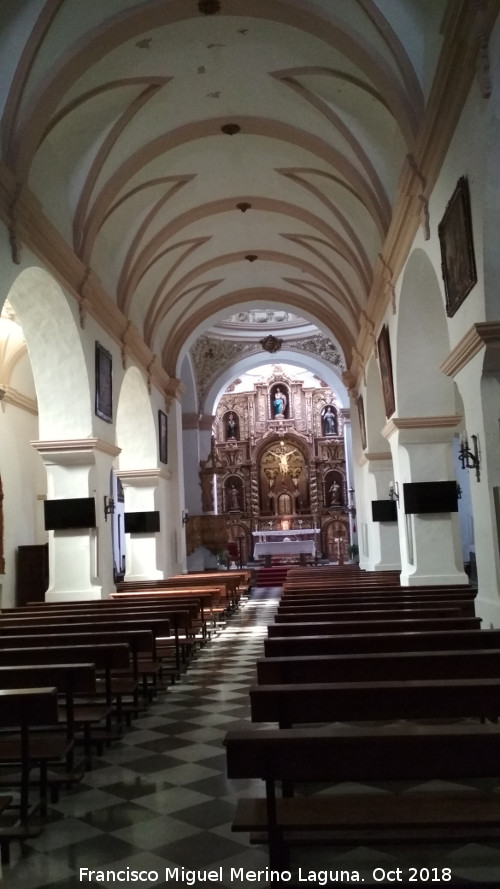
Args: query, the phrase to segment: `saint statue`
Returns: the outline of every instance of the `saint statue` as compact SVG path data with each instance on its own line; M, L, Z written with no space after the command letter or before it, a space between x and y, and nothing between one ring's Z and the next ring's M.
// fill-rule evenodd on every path
M338 483L334 480L329 490L330 498L330 504L332 505L336 504L340 504L340 487Z
M331 435L335 433L336 419L335 415L330 406L327 406L323 414L324 426L326 436L327 435Z
M275 419L277 417L284 416L287 400L285 394L281 392L280 388L278 387L275 392L273 400L274 415Z
M237 489L234 484L228 489L228 494L229 510L239 510L240 508L239 498L239 494Z
M237 424L234 418L234 414L231 412L228 417L226 431L226 436L227 440L234 439L236 438L236 434Z

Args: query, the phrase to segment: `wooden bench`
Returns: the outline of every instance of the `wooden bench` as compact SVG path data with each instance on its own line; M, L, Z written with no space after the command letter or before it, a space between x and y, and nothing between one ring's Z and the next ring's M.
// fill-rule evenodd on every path
M491 649L500 648L500 630L473 630L450 630L372 633L356 633L341 635L291 636L275 636L264 640L264 653L266 657L279 657L346 654L381 652Z
M40 634L72 631L84 633L94 631L98 628L103 631L128 630L149 630L153 637L153 644L147 660L143 658L140 665L138 654L134 662L134 677L155 675L160 668L156 652L157 639L169 637L171 621L164 613L157 616L149 614L120 614L118 610L114 616L108 613L98 614L94 612L76 613L25 614L0 616L0 639L21 633ZM176 651L180 651L180 644L177 639Z
M256 662L258 685L272 684L365 681L390 680L397 676L398 680L461 678L500 677L500 649L486 650L423 651L407 652L375 652L366 654L320 655L263 658Z
M408 597L376 595L365 597L341 597L324 593L320 594L312 593L308 596L282 596L279 603L277 613L289 611L293 608L312 611L317 609L335 612L346 611L354 611L366 609L373 610L397 610L405 608L451 608L458 609L463 616L475 616L475 608L474 601L467 597L461 597L445 599L438 597Z
M397 633L418 632L438 630L480 629L481 620L477 618L465 617L451 617L453 618L399 619L348 620L340 620L280 622L268 625L268 634L269 638L280 636L306 636L356 634L368 633L370 634L390 632Z
M278 722L281 728L289 728L296 724L342 722L371 720L475 718L496 720L500 714L500 678L488 678L430 679L324 683L297 683L254 686L250 687L251 718L253 722Z
M2 863L9 862L10 843L15 840L22 840L38 836L41 832L41 825L30 825L30 774L33 767L40 768L40 798L42 802L46 787L45 779L48 764L64 760L67 748L67 742L64 733L57 731L59 714L57 693L56 689L40 687L8 690L0 689L0 762L9 766L17 765L20 771L19 778L15 777L12 786L19 787L20 796L19 805L7 824L0 822L0 846ZM47 730L41 737L35 731L39 726L56 728L55 734ZM10 815L8 808L3 814Z
M460 840L469 842L500 838L500 794L472 790L382 793L325 793L277 799L276 782L310 784L340 782L439 781L498 777L500 773L500 729L498 725L448 726L416 726L406 725L382 727L335 727L327 729L255 730L229 732L226 736L227 774L230 779L262 779L265 783L265 797L239 800L232 830L257 833L257 840L269 842L270 866L280 871L289 867L288 851L292 844L314 844L366 846L381 843L435 843Z
M280 623L321 621L330 622L335 621L398 620L461 617L460 609L447 606L429 605L422 607L385 608L373 609L368 606L342 611L322 605L310 607L279 607L274 616L274 623Z
M48 648L65 646L74 647L81 645L103 645L119 643L126 643L130 652L130 663L125 672L113 672L111 676L111 691L116 708L117 727L120 731L124 717L128 720L139 711L139 703L137 697L139 682L139 655L144 654L155 657L155 640L151 629L130 628L122 622L118 628L115 623L112 629L103 630L104 624L100 624L98 631L92 624L72 625L69 631L62 625L55 625L18 627L15 634L0 632L0 650L10 648L27 649L43 645ZM132 701L127 707L124 702L126 698ZM88 629L81 630L81 625Z
M157 663L148 658L149 672L146 668L145 658L142 658L139 668L144 680L144 693L148 694L146 680L150 679L156 688L156 679L166 665L166 658L171 658L174 664L171 674L173 680L180 675L181 665L188 662L188 653L195 645L196 631L193 627L201 611L198 600L177 602L167 601L126 603L103 600L97 603L70 603L33 607L25 606L21 608L4 611L0 614L0 632L2 621L34 619L39 621L68 623L91 619L93 623L118 620L169 620L169 632L160 639L161 626L152 625L156 640Z
M0 666L0 688L12 690L21 687L55 687L61 700L59 711L59 725L66 730L67 747L65 769L61 779L62 783L70 784L81 779L83 771L75 771L73 752L78 730L83 730L85 759L85 767L91 767L91 757L92 727L100 724L109 716L110 708L107 704L85 704L79 703L80 698L96 695L96 672L94 663L77 662L68 659L67 663L53 664L55 663L4 665ZM46 792L42 798L42 813L45 814L46 804ZM0 739L0 757L6 755Z

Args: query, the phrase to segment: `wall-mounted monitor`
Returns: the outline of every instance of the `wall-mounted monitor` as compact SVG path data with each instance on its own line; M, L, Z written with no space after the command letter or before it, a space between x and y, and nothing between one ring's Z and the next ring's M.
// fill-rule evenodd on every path
M140 512L126 512L124 518L124 523L125 533L154 533L160 531L160 516L159 511L142 511Z
M455 481L438 481L434 482L403 483L404 510L406 514L416 514L454 512L458 511L458 502L457 485Z
M52 530L81 529L95 527L96 523L95 503L95 498L79 498L44 500L44 514L45 530Z
M397 505L396 501L388 499L390 500L380 500L372 501L372 520L375 522L397 522Z

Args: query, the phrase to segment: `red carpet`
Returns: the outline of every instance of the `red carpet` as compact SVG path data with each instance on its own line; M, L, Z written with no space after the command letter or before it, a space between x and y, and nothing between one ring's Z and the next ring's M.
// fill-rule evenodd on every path
M255 585L265 587L282 586L286 578L288 569L289 566L281 566L269 567L258 567L256 574L256 580Z

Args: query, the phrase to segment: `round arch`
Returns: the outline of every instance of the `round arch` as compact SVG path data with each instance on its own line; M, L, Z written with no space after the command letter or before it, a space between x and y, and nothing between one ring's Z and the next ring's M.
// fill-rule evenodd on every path
M117 443L121 450L119 458L119 465L121 470L151 468L157 465L158 459L157 436L152 406L146 383L140 371L135 367L131 367L125 373L119 395L116 419L116 427Z
M395 355L392 356L396 389L396 411L399 417L438 416L455 414L455 393L453 381L440 370L440 366L451 350L441 288L434 268L426 252L420 248L416 248L409 258L403 276L399 304ZM414 348L415 341L419 343L419 349Z
M349 404L349 396L345 385L340 376L340 372L335 370L329 362L314 353L296 351L285 348L279 351L279 356L265 357L261 351L245 357L222 369L220 374L210 387L204 398L204 413L213 413L217 402L229 383L236 377L254 368L278 363L291 364L314 372L324 380L335 395L343 408L347 408Z
M85 438L92 434L93 414L91 408L92 403L88 369L82 343L77 325L64 292L50 274L40 267L31 267L22 271L13 283L7 296L15 311L23 330L31 363L38 405L40 439L51 440Z

